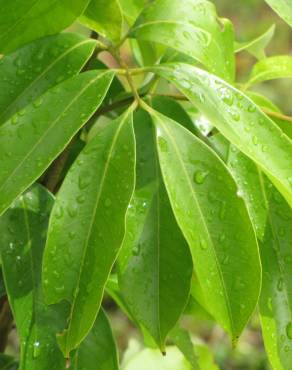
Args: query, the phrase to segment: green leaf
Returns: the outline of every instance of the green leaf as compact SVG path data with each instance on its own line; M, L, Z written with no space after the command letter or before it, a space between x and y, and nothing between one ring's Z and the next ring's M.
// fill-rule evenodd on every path
M120 5L122 9L122 11L129 25L132 25L135 21L137 17L146 4L150 2L152 0L119 0Z
M223 159L229 168L237 184L239 193L244 199L249 212L250 217L255 229L258 239L263 240L266 223L268 206L264 188L264 176L258 166L245 155L241 152L233 145L228 142L220 133L219 133L210 138L211 145L218 151L222 150L222 144L224 147L224 152L227 155Z
M98 370L119 370L118 355L116 345L108 319L102 309L101 309L93 326L90 332L78 348L72 357L69 370L92 370L98 363Z
M244 94L227 83L213 75L198 68L184 64L177 63L175 64L168 64L163 66L151 67L151 70L170 81L188 97L191 102L205 114L216 128L233 144L257 164L266 174L291 205L292 205L292 183L291 172L292 150L292 142L277 126L274 122L270 119Z
M205 1L182 0L157 0L146 7L137 20L130 33L130 37L134 37L141 40L156 42L165 45L190 56L206 66L211 71L223 77L228 80L233 80L234 76L234 48L233 50L234 37L232 24L227 20L219 19L216 14L216 10L214 6L211 2Z
M245 86L247 88L255 84L266 81L275 79L284 78L292 78L292 57L286 56L273 56L275 57L266 58L260 61L255 64L252 70L248 81Z
M0 75L5 77L0 80L0 125L11 117L11 116L44 93L49 88L78 73L93 51L95 46L95 41L87 39L80 35L76 34L63 33L58 35L49 36L33 42L25 46L0 60Z
M180 104L178 102L171 98L162 96L157 96L159 97L155 97L151 100L151 104L154 109L168 117L171 118L176 121L183 125L185 128L194 133L197 133L198 131L192 121L190 117Z
M285 21L292 27L292 0L265 0L268 5Z
M103 295L104 287L123 240L125 229L125 214L134 188L135 150L131 108L124 115L112 122L95 136L81 153L67 175L60 190L52 213L47 244L44 257L43 273L45 294L48 303L56 303L64 299L70 302L71 306L67 329L59 337L59 343L65 356L81 342L90 330L98 313Z
M137 172L136 187L126 216L126 234L119 257L119 283L123 297L135 320L142 326L147 329L160 349L164 352L165 346L165 341L169 331L175 326L188 301L192 271L192 260L188 246L175 220L161 176L155 145L155 141L152 122L148 114L143 110L134 116L136 142L137 140Z
M292 238L292 230L291 226L292 218L292 211L279 193L274 188L270 200L270 206L268 219L264 241L260 246L263 269L263 283L259 307L261 317L264 340L266 349L273 368L279 370L284 370L292 368L292 358L291 354L292 342L292 294L291 290L292 278L292 254L291 250Z
M5 54L28 42L41 37L57 33L72 24L77 17L82 13L90 0L64 0L60 1L50 0L16 0L9 2L5 0L0 0L0 52Z
M156 126L159 159L164 180L173 210L177 220L190 247L197 275L207 301L209 311L217 320L235 339L240 335L255 307L258 299L261 280L261 269L256 238L243 199L237 195L237 186L226 167L210 148L185 129L173 121L154 111L152 116Z
M177 326L171 331L170 338L178 348L181 351L192 366L194 370L201 370L201 368L198 362L198 357L195 351L195 348L191 340L190 333L185 330L181 328Z
M41 285L41 263L43 251L45 244L49 215L53 204L53 198L45 189L38 185L34 186L18 199L8 211L1 217L0 226L0 238L2 266L9 299L20 338L21 350L21 370L41 369L46 370L63 370L65 366L65 361L58 346L55 335L65 324L65 307L47 307L44 302Z
M83 14L79 19L80 22L85 25L94 30L99 34L115 42L119 41L121 37L123 29L123 17L121 8L118 0L91 0L88 6Z
M74 77L51 89L24 109L20 111L0 127L0 215L6 210L14 199L37 179L64 148L74 135L91 116L101 103L108 89L114 73L91 71Z
M265 50L265 49L270 42L274 35L275 31L275 25L272 25L268 30L261 35L254 39L250 41L245 42L235 43L235 52L237 53L245 50L247 51L258 59L262 59L266 57Z

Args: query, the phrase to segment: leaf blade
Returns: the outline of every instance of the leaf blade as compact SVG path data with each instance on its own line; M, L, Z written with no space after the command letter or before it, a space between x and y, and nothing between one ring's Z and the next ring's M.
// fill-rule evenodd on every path
M26 107L26 111L18 113L0 127L0 155L1 159L0 182L1 195L0 200L0 215L4 212L15 198L32 183L35 179L39 177L52 161L62 150L78 130L94 112L101 103L108 89L114 74L110 72L99 73L92 71L74 77L51 89L36 101ZM54 110L50 110L49 106L54 106ZM17 125L14 121L17 116ZM66 122L68 128L64 129Z
M110 124L91 140L79 156L65 179L57 198L50 222L48 239L43 264L44 289L46 298L49 303L55 303L63 299L68 300L71 304L71 309L68 318L68 327L59 337L59 343L65 356L80 343L92 327L100 306L105 284L118 253L124 234L124 216L134 188L134 173L135 151L131 112L130 108L125 114Z
M225 167L213 153L210 149L179 125L163 116L154 113L153 118L157 127L157 135L159 158L164 180L176 219L181 228L190 247L199 280L205 294L208 298L208 308L217 321L235 338L239 336L256 306L259 294L261 281L261 270L257 245L254 233L244 203L237 195L234 181ZM235 242L241 245L240 249L243 254L238 261L238 253L229 248ZM215 203L218 208L214 216L209 216L209 202ZM228 276L234 276L233 269L242 272L237 281L231 281ZM236 223L236 235L231 235L229 226L225 229L228 225ZM210 190L214 188L214 182L220 198ZM175 178L182 178L179 182L172 182L175 173ZM225 184L220 189L220 181ZM244 235L247 239L241 239L240 235ZM243 295L245 299L243 303L242 299Z

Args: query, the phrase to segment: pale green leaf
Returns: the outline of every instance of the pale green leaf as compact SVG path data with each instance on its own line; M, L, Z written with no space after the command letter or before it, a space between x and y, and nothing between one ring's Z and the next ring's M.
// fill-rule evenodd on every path
M147 112L141 111L134 116L135 130L137 145L137 175L135 191L128 209L126 220L126 234L119 257L119 283L123 297L134 319L150 333L161 350L164 351L166 338L170 330L174 327L187 303L190 287L190 282L192 274L192 260L188 246L175 220L161 176L155 145L155 139L151 120Z
M190 56L206 66L211 71L219 75L228 80L233 80L234 76L234 52L233 47L234 39L233 28L230 22L224 19L218 19L215 7L211 2L203 0L194 2L191 0L158 0L146 7L137 20L130 33L130 37L134 37L140 39L160 43Z
M75 134L90 117L102 102L113 77L113 72L104 72L90 71L69 79L53 88L14 115L0 127L0 215L6 210L14 199L37 179L64 148Z
M275 31L275 25L272 25L268 30L258 37L250 41L245 42L235 43L235 52L247 51L258 59L262 59L265 58L265 49L270 42L274 35Z
M204 115L209 118L213 125L233 144L241 151L258 165L267 175L292 206L292 176L291 172L292 156L292 141L280 130L278 126L257 107L246 95L219 78L200 69L189 65L177 63L163 66L152 67L151 70L170 81L185 94L194 105L199 108Z
M91 329L99 310L106 281L119 251L125 233L125 214L134 188L135 150L131 108L125 114L109 124L94 137L81 153L68 173L58 194L50 222L48 239L44 257L43 272L45 297L49 303L56 303L64 299L70 302L71 309L68 319L68 327L59 337L59 343L66 357L71 350L77 347Z
M283 19L292 27L292 0L265 0L268 5Z
M194 262L195 270L207 302L209 311L226 330L236 339L241 333L254 310L258 299L261 281L261 269L256 238L243 200L237 193L237 188L235 182L224 164L210 148L185 129L173 121L154 111L152 116L156 126L159 159L164 180L173 210L177 220L190 247Z
M0 80L0 125L7 120L15 113L40 96L51 87L78 73L92 53L95 46L95 41L87 39L80 35L71 33L64 33L52 36L49 36L33 42L25 46L0 60L0 75L4 77Z
M0 0L0 52L5 54L28 42L41 37L54 34L64 29L73 23L76 18L82 13L90 0L64 0L60 1L56 0L14 0L12 1Z
M284 78L292 78L292 57L286 56L274 56L261 60L256 63L252 69L248 82L246 84L246 88L256 84L262 82L275 79Z

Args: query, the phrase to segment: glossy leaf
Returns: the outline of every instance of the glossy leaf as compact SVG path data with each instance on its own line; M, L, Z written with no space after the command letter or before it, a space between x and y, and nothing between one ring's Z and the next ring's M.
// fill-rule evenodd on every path
M142 111L135 115L135 133L137 144L137 171L136 187L126 216L126 232L119 258L119 283L123 297L135 320L150 333L161 350L164 351L166 338L169 332L176 324L188 300L192 270L192 260L188 246L175 220L161 176L155 146L155 141L152 123L147 113Z
M224 146L224 156L222 158L229 168L238 186L238 194L243 197L247 206L251 220L254 226L258 239L263 240L266 223L268 207L265 191L265 182L264 175L255 163L231 144L219 133L210 138L211 144L217 152L222 150L222 146Z
M99 34L113 41L118 41L121 37L123 29L123 17L121 8L118 0L91 0L83 15L79 18L80 22L84 24L90 28L95 30Z
M292 27L292 1L290 0L265 0L268 5L283 19Z
M236 184L224 164L206 145L189 132L173 121L160 114L153 112L153 119L156 125L159 159L164 180L173 210L177 220L190 247L197 275L211 313L217 320L235 339L240 335L256 306L259 294L261 279L261 270L256 239L243 199L238 197Z
M125 229L125 214L133 191L134 180L135 150L131 108L124 115L112 122L95 136L81 153L67 175L60 190L52 213L47 244L45 252L43 269L44 289L48 303L56 303L64 299L70 302L71 310L68 319L68 327L59 337L59 342L63 352L67 356L84 338L90 330L98 313L103 295L104 287L123 240Z
M278 189L285 197L291 206L292 204L292 183L291 174L292 152L292 142L277 126L273 121L269 118L247 97L241 92L222 80L198 68L189 65L176 63L152 68L150 69L169 80L187 96L193 104L199 108L210 120L215 127L234 145L256 163L267 175Z
M91 370L98 365L98 370L119 370L118 355L114 338L111 329L110 324L103 310L101 309L93 326L89 334L80 346L79 346L71 360L71 365L69 370Z
M265 50L265 49L270 42L274 35L275 31L275 25L272 25L268 30L258 37L250 41L238 43L235 44L235 52L240 52L245 50L247 51L258 59L262 59L266 57Z
M269 358L274 369L279 370L285 370L292 368L292 293L291 289L292 283L292 254L291 250L292 236L292 230L291 226L292 218L292 211L281 195L274 188L270 200L270 206L268 219L264 241L260 246L263 269L263 283L260 302L259 304L265 345Z
M231 23L224 19L218 19L214 5L208 1L196 1L195 3L191 0L158 0L146 7L137 20L131 31L130 36L135 38L159 43L165 45L190 56L206 66L211 71L223 77L228 80L233 80L234 74L234 65L233 44L234 40L233 29Z
M6 210L14 199L37 179L64 148L74 135L91 116L101 103L108 89L114 73L91 71L74 77L51 89L25 108L17 113L4 124L0 128L0 215Z
M45 92L49 88L78 73L92 53L95 46L95 41L83 37L77 34L62 33L58 35L49 36L33 42L25 46L13 53L3 58L0 62L0 75L4 77L0 80L0 124L2 124L18 111L22 109Z
M9 2L5 0L0 0L0 52L5 54L28 42L43 36L54 34L64 29L73 23L76 18L82 13L90 0L64 0L60 1L42 0L16 0Z
M0 238L2 266L9 299L20 338L21 350L21 370L32 370L36 369L49 370L63 370L65 366L65 360L58 346L55 335L65 324L65 307L47 307L44 302L41 285L41 261L46 238L49 215L53 204L53 198L45 189L38 185L34 186L18 199L8 211L1 217L0 226Z
M252 85L265 81L282 78L292 78L292 57L286 56L275 56L268 58L264 59L255 64L252 70L248 81L245 87L249 87Z

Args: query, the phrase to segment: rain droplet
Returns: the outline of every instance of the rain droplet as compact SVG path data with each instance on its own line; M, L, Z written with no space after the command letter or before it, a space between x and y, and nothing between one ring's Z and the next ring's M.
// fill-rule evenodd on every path
M90 182L90 179L82 176L80 176L79 179L79 187L81 190L84 189L89 186Z
M40 97L38 98L33 102L33 106L36 108L40 107L43 101L43 99L44 98Z
M105 207L110 207L112 203L110 199L108 198L107 198L104 203L105 205Z
M209 173L210 172L206 171L199 170L195 172L193 178L194 182L198 184L203 184L205 180Z

